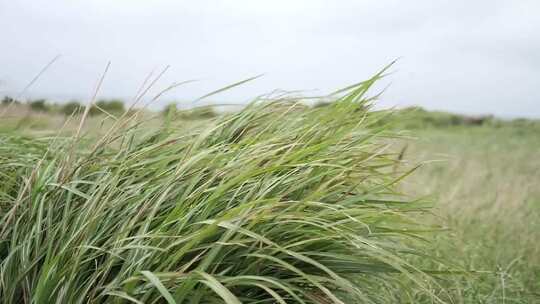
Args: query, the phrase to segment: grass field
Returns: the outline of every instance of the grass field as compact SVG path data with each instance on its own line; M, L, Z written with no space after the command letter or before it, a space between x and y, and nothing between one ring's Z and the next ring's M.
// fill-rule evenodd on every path
M36 140L14 141L20 134L34 138L55 134L64 124L64 118L36 114L22 122L20 117L0 122L1 157L4 170L3 183L12 182L10 187L4 186L0 200L3 220L15 225L8 215L14 201L25 201L25 180L33 182L27 203L37 204L28 211L17 211L22 221L12 228L2 228L0 303L12 303L18 297L48 304L53 298L73 301L78 296L95 303L116 295L116 302L173 303L192 297L192 303L244 302L369 303L540 303L540 130L536 124L491 124L480 126L446 126L416 125L410 131L396 130L408 137L397 139L372 122L378 119L375 114L362 119L349 113L359 110L346 103L341 108L328 106L311 110L258 107L235 114L221 125L206 120L181 122L168 131L139 141L145 135L127 130L119 134L123 141L100 152L100 156L74 156L80 167L75 170L54 155L41 172L33 173L32 167L17 166L16 162L38 163L43 146ZM85 130L98 139L113 123L99 116L91 118ZM61 239L62 226L79 249L70 253L48 235L53 232ZM196 215L174 206L173 199L186 201L206 215ZM202 190L173 187L167 175L173 172L185 183ZM365 205L333 210L340 202L362 197ZM239 226L213 226L210 222L220 216L224 224L238 216L241 220ZM63 189L49 189L66 175L66 165L73 175ZM170 223L172 214L191 223L181 229ZM397 189L406 196L379 186L400 178ZM162 128L162 117L146 121L149 130ZM167 239L170 234L199 238L197 242ZM418 163L424 164L402 181L400 175ZM378 149L381 142L392 142L389 154ZM86 213L74 206L84 201L92 206ZM371 181L357 188L349 177ZM395 197L410 202L407 208L393 203ZM284 200L294 202L294 213L283 207ZM46 254L53 252L66 264L59 264ZM77 121L68 123L67 134L77 128ZM187 280L172 268L193 274ZM224 213L218 203L227 204L232 211ZM94 226L79 232L76 224ZM17 265L27 265L26 273L18 272ZM424 212L425 201L433 207L429 213ZM335 128L321 129L321 120ZM84 216L95 217L100 222L89 222ZM379 134L381 141L371 139L372 134ZM205 236L197 236L197 230L204 230ZM186 136L185 144L175 143ZM58 210L46 204L58 204ZM271 296L264 297L256 288ZM375 204L380 199L385 207Z
M467 269L479 272L466 280L458 279L449 281L447 285L457 303L535 303L540 301L540 175L540 133L536 127L465 127L424 129L413 131L417 139L412 142L405 158L412 160L438 162L429 162L404 182L405 192L431 196L436 203L434 212L439 216L436 221L445 225L450 231L437 236L432 248L441 259L453 261Z

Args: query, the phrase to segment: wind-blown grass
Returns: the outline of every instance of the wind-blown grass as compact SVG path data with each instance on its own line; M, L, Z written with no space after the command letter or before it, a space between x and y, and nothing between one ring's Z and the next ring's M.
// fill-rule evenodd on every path
M148 132L143 125L119 122L102 138L94 142L84 142L75 138L57 138L43 141L12 136L0 136L0 303L382 303L411 301L420 292L437 301L429 292L430 277L407 262L407 255L421 254L421 231L411 217L424 209L395 192L395 184L408 173L396 171L396 156L386 151L389 135L379 121L384 112L369 111L369 99L363 96L379 75L374 78L344 90L337 101L326 107L307 108L296 101L255 102L239 112L218 118L206 129L186 129L169 121L158 131Z

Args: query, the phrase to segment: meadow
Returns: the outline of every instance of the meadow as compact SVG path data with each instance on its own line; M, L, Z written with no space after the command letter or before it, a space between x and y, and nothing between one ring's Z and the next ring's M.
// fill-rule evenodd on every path
M470 276L450 278L445 279L446 290L451 292L454 303L536 303L540 301L540 221L540 155L540 129L536 125L508 124L504 126L459 127L419 129L413 132L416 138L409 146L406 158L416 161L426 161L425 165L403 182L404 192L428 196L435 202L433 212L438 216L428 219L442 224L449 231L437 235L430 250L442 259L455 262L465 269L474 270Z
M241 111L216 116L172 111L162 114L143 112L115 117L109 114L90 116L82 126L80 117L28 110L21 105L0 121L0 303L420 303L540 303L540 128L537 121L503 121L490 117L480 120L445 113L376 111L370 108L371 100L364 95L372 82L365 82L339 92L335 102L309 108L296 100L283 99L253 103Z

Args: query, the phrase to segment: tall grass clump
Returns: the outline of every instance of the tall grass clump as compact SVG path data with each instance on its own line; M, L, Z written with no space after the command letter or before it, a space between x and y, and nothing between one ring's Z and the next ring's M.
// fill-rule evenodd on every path
M150 132L133 117L122 116L102 139L88 142L79 136L41 140L6 136L0 138L0 303L393 303L412 302L419 293L438 301L430 292L429 276L407 262L409 254L421 254L420 232L411 215L424 210L395 191L394 186L406 173L396 171L396 156L386 151L389 140L387 131L377 122L384 113L369 110L370 98L365 97L366 92L378 76L335 94L337 100L325 107L309 108L294 100L256 101L239 112L218 117L205 128L190 129L170 121L158 130Z

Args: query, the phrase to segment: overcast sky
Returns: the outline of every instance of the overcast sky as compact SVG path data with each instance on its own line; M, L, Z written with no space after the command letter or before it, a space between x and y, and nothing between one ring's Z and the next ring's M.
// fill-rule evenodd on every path
M479 0L421 1L385 0L360 1L348 0L274 0L270 1L238 0L221 1L109 0L77 1L0 0L0 95L18 93L55 55L62 55L27 92L24 97L50 97L62 100L74 98L88 99L107 62L112 62L100 95L106 97L132 98L146 76L153 70L158 71L168 65L172 66L157 85L155 91L174 82L195 79L200 81L179 88L163 97L161 105L173 99L189 100L236 81L262 73L263 77L213 99L244 102L257 95L277 89L304 90L307 95L323 94L366 78L396 58L401 58L393 69L394 73L385 81L392 84L382 97L382 105L420 105L428 108L475 114L490 113L506 117L540 117L540 0Z

